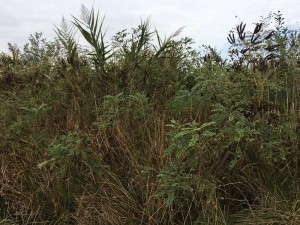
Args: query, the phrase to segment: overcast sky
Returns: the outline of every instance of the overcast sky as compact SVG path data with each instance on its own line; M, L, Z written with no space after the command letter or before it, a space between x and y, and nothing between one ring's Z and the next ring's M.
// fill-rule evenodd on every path
M140 22L140 18L145 19L151 15L151 26L158 29L161 34L170 34L185 25L185 27L180 37L192 37L195 41L197 46L204 44L208 44L220 50L224 48L227 44L226 38L230 29L242 20L248 24L259 21L260 16L267 16L269 12L276 12L280 10L286 19L287 24L299 29L300 17L300 0L50 0L0 0L0 52L7 51L7 43L10 42L21 47L28 42L29 35L38 32L43 32L43 36L50 40L54 38L55 34L53 30L55 24L59 26L63 15L68 19L72 19L71 14L76 17L80 17L81 4L83 4L88 8L93 7L100 10L100 16L105 15L104 28L108 29L108 38L118 31L128 28L136 27Z

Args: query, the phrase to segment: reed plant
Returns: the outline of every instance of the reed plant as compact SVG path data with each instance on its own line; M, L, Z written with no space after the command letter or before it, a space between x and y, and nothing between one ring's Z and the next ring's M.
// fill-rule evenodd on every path
M58 39L48 42L39 32L31 36L23 52L15 45L9 45L10 54L0 53L0 224L150 224L299 224L300 199L299 194L299 84L300 80L299 59L300 34L284 26L284 18L280 12L271 14L257 23L251 32L243 21L234 27L228 37L230 46L228 60L223 59L214 48L206 46L201 53L192 48L192 38L175 39L182 31L182 27L166 38L162 38L157 30L150 27L150 19L143 20L135 29L119 31L110 43L105 40L104 21L98 11L83 6L81 18L73 16L70 22L63 19L61 27L55 27ZM91 46L86 50L75 41L77 34L81 35ZM269 27L271 21L275 21L275 27Z

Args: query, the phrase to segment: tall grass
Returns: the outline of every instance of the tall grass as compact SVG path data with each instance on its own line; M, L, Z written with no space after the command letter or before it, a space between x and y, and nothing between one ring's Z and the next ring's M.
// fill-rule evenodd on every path
M271 14L257 23L253 31L248 31L245 23L238 24L230 33L228 40L231 45L227 61L221 58L217 51L208 46L203 55L191 47L192 39L184 38L175 41L174 37L181 33L182 27L165 39L161 38L156 30L151 30L149 18L131 31L123 30L115 35L111 44L107 43L103 29L104 20L94 9L89 10L83 6L81 18L73 17L73 21L69 22L63 19L61 27L55 27L58 39L49 43L38 33L32 35L24 51L20 51L16 45L9 45L11 54L0 54L0 162L0 224L202 224L300 224L299 186L299 65L300 34L283 26L284 19L280 13ZM76 32L83 36L91 46L84 50L75 40ZM275 21L275 28L267 27L270 21Z

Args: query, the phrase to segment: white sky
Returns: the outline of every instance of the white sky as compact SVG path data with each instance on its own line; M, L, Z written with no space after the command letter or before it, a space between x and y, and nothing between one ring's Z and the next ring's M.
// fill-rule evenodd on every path
M208 44L220 50L226 46L227 42L226 38L229 30L242 20L248 24L258 22L261 16L267 16L270 11L274 12L281 11L286 20L286 24L299 28L300 18L300 0L0 0L0 52L7 51L7 43L10 42L17 45L22 48L24 44L28 42L29 35L38 32L43 32L43 36L48 40L52 40L55 35L53 29L55 25L59 26L63 15L68 19L72 19L71 14L76 17L80 17L81 4L84 4L89 9L93 6L100 11L101 16L105 15L104 28L108 28L107 38L111 37L113 34L126 28L137 27L140 23L140 18L145 19L151 15L151 26L158 29L161 34L169 35L184 25L185 27L180 37L188 36L192 38L196 41L196 45Z

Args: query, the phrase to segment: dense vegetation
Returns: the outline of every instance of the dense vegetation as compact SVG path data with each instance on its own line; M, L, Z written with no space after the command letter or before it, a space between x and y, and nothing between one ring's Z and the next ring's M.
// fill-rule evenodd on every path
M114 36L112 42L107 42L98 13L83 7L80 19L74 17L70 23L63 20L61 27L54 27L58 38L54 41L46 41L39 32L30 36L28 44L21 50L15 45L9 44L10 54L0 54L0 224L171 224L300 224L300 135L299 113L300 107L300 33L287 28L280 12L271 14L254 24L254 29L242 22L230 31L228 38L230 45L228 57L225 61L217 51L208 46L200 53L192 48L192 38L173 39L180 34L181 28L168 38L161 38L157 31L149 29L149 20L144 21L136 28L121 31ZM91 46L86 50L76 42L77 31Z

